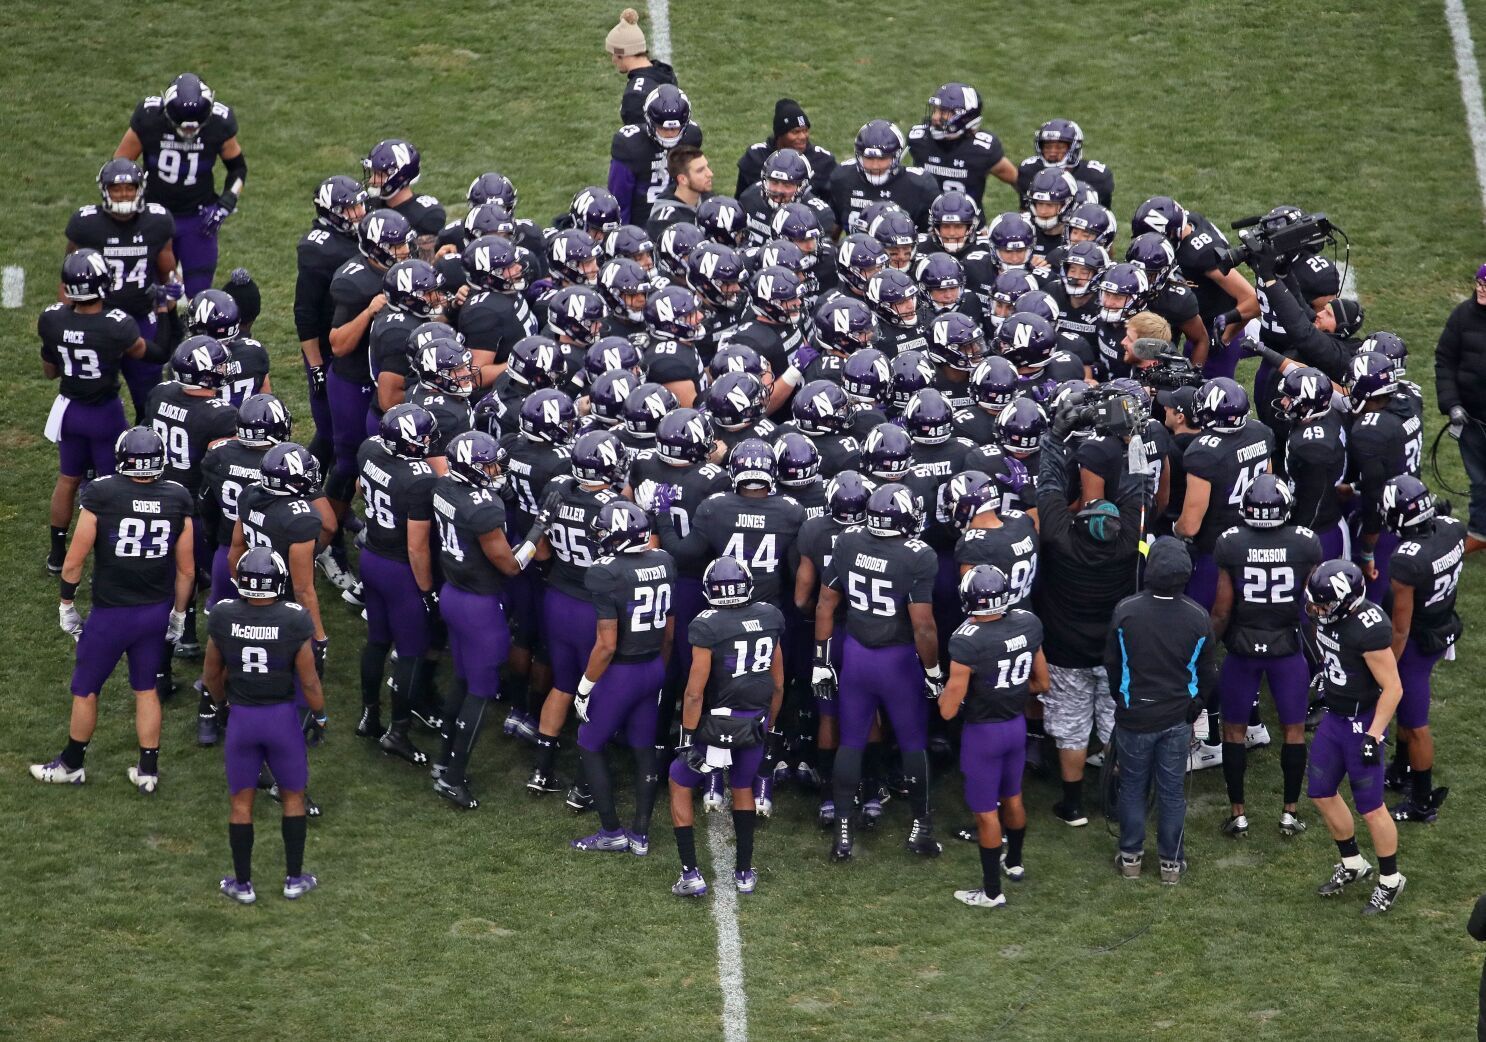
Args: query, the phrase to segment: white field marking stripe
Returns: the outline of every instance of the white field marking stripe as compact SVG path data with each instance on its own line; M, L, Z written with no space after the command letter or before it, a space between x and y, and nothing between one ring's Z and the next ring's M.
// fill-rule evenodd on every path
M22 307L24 300L24 291L25 273L23 268L19 266L5 266L0 281L0 305L7 309L16 309Z
M648 0L647 4L649 17L651 24L651 33L648 42L650 53L660 60L668 62L671 60L671 44L669 18L669 0Z
M748 1042L747 1002L744 987L743 952L737 915L738 897L732 876L736 853L732 838L730 816L723 813L709 815L708 840L714 878L712 912L717 931L718 976L722 997L722 1021L724 1042Z
M1483 107L1480 74L1469 24L1462 0L1444 0L1444 12L1450 30L1461 95L1472 145L1477 178L1483 204L1483 218L1486 218L1486 111Z
M1349 263L1345 267L1345 272L1341 282L1339 294L1343 299L1357 301L1357 286L1355 272L1356 268L1355 263Z

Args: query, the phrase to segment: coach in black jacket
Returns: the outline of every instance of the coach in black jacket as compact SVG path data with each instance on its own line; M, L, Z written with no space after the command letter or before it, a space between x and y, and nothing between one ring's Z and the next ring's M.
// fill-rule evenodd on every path
M1215 642L1208 613L1182 592L1193 570L1184 542L1171 536L1158 538L1151 547L1145 571L1145 590L1121 601L1114 610L1106 643L1105 663L1115 702L1116 744L1120 778L1120 850L1117 865L1126 877L1139 876L1146 829L1147 795L1154 772L1158 809L1158 845L1163 883L1176 884L1185 868L1182 843L1185 811L1183 780L1196 710L1207 700L1216 679Z
M1467 550L1472 551L1486 546L1486 430L1481 426L1486 420L1486 263L1477 272L1473 295L1452 310L1438 341L1435 358L1436 391L1439 408L1461 431L1459 444L1463 463L1471 485L1469 509Z

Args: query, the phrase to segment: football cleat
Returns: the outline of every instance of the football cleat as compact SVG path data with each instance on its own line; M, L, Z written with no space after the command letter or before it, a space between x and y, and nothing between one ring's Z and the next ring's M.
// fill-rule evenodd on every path
M1399 873L1397 886L1387 886L1380 881L1376 884L1367 904L1362 910L1362 915L1371 917L1388 912L1401 893L1407 881L1406 877Z
M965 842L978 843L978 827L972 823L971 825L956 829L953 834L956 839Z
M807 762L802 760L797 765L794 770L794 781L803 787L818 788L821 783L820 775L816 769Z
M773 784L778 785L784 785L789 783L793 778L793 768L784 760L782 759L775 763L771 775ZM757 781L754 788L757 789Z
M1089 753L1085 759L1085 764L1087 768L1096 769L1101 769L1104 764L1104 753L1101 749L1099 752Z
M139 793L143 795L153 795L157 790L159 783L159 774L145 774L139 771L138 766L130 766L127 771L127 776L130 783L134 785Z
M380 739L386 730L382 723L377 709L370 707L364 707L355 731L357 736L372 739Z
M1234 839L1246 838L1249 826L1245 815L1240 814L1231 817L1224 822L1220 829L1223 834Z
M84 783L86 777L84 768L80 767L75 770L69 769L59 757L45 764L34 764L29 767L30 774L35 780L46 783L80 785Z
M1026 876L1025 868L1023 864L1012 865L1008 864L1006 853L1004 849L1000 859L1002 871L1010 881L1019 883L1025 880Z
M1360 869L1352 869L1341 863L1336 864L1329 880L1317 888L1317 895L1323 897L1331 897L1340 894L1348 886L1354 883L1367 878L1373 873L1373 867L1371 863L1364 862Z
M905 843L906 849L911 853L928 857L938 857L942 852L942 845L934 838L931 820L925 818L914 818L910 831Z
M842 862L851 860L854 854L853 847L854 843L851 825L849 819L839 819L835 822L836 836L830 851L829 857L832 862Z
M623 829L612 832L601 829L599 832L570 841L570 845L573 849L586 852L626 852L629 848L629 840Z
M1114 861L1116 869L1124 879L1135 879L1140 877L1142 869L1143 857L1139 855L1128 855L1122 852L1117 852Z
M576 814L580 814L593 808L593 797L587 786L581 783L577 783L569 787L565 795L564 804Z
M198 714L198 724L197 737L198 745L204 747L214 746L219 738L219 731L217 725L217 716L213 713Z
M342 592L350 589L357 584L356 576L350 569L336 554L333 547L327 547L316 555L315 562L318 569L330 584Z
M648 856L649 850L648 834L626 830L626 834L629 852L638 857Z
M534 795L541 795L560 791L560 787L554 778L538 769L534 769L526 783L526 790Z
M978 888L969 890L958 890L954 892L954 898L961 903L971 907L982 908L995 908L1005 906L1007 902L1004 893L998 894L994 897L987 896L983 890Z
M734 880L737 891L741 894L749 894L754 893L757 883L757 874L754 869L735 871Z
M466 810L473 810L478 808L479 804L477 799L471 792L466 784L449 782L446 778L440 778L432 784L434 792L457 807Z
M518 738L532 744L536 743L537 729L535 722L528 714L513 708L506 717L502 727L502 734L508 738Z
M202 647L198 641L188 641L182 640L175 643L173 654L174 658L184 660L199 660L202 656Z
M353 581L350 585L342 589L341 594L343 601L355 608L365 608L364 586L358 581Z
M867 830L874 829L879 823L883 813L883 797L879 792L868 797L863 803L861 812L862 818L862 827Z
M772 793L775 779L771 776L755 777L752 785L756 812L760 817L770 817L773 809Z
M317 888L318 884L317 876L307 873L303 873L297 876L289 876L284 879L283 895L286 899L295 900Z
M385 754L403 759L416 766L426 765L428 761L426 754L416 748L406 734L390 729L379 738L379 746Z
M817 825L824 830L834 827L835 817L835 805L833 800L827 799L820 803L817 813Z
M1070 805L1060 801L1054 805L1052 809L1055 816L1066 824L1072 827L1082 827L1088 825L1088 818L1082 807L1076 804Z
M1187 863L1183 860L1173 860L1161 859L1160 864L1160 880L1163 885L1177 885L1187 870Z
M1305 832L1308 827L1307 823L1292 812L1283 812L1279 822L1279 830L1282 836L1291 837L1297 836Z
M721 771L712 771L707 775L706 788L703 794L702 803L704 812L709 813L720 811L723 809L725 801L724 779Z
M1448 787L1434 788L1427 804L1421 806L1411 795L1393 807L1392 816L1398 822L1410 821L1432 825L1437 819L1438 810L1449 794Z
M1251 725L1246 728L1245 739L1245 745L1247 749L1265 748L1271 744L1271 738L1266 726L1261 723L1256 725Z
M248 905L255 903L256 895L251 882L239 883L232 875L221 879L219 883L219 892L238 903Z
M303 796L306 817L318 817L322 815L322 808L305 792ZM269 797L276 802L282 803L279 785L274 781L266 787ZM259 787L264 788L263 779L260 777Z
M1200 741L1195 743L1189 753L1187 770L1191 772L1221 766L1222 762L1222 745L1209 745Z
M1395 761L1389 765L1385 772L1385 785L1387 789L1402 793L1408 791L1411 772L1410 765L1406 762Z
M685 897L698 897L705 896L709 889L699 869L691 869L683 872L676 883L672 885L671 892L675 895Z
M52 575L60 575L63 567L64 560L62 556L55 553L49 552L45 563L46 571Z
M424 706L411 709L412 717L429 730L442 735L444 730L444 719L434 711Z

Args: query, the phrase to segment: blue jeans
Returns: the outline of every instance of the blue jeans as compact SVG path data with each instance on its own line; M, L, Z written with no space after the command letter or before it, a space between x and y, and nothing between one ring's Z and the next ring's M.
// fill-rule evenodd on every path
M1147 733L1132 732L1116 726L1117 757L1120 773L1119 814L1121 853L1137 856L1143 852L1146 832L1147 800L1154 779L1158 817L1158 852L1161 860L1180 860L1183 855L1182 837L1186 805L1183 785L1192 730L1189 724L1182 722L1163 730Z
M1476 422L1468 422L1464 428L1459 443L1462 462L1469 480L1470 487L1468 529L1471 534L1486 535L1486 432Z

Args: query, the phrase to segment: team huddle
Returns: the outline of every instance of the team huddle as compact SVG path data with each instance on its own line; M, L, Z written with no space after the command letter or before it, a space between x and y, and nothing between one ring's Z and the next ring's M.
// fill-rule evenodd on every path
M311 799L307 754L326 734L326 605L344 600L365 622L356 735L431 775L433 792L458 808L479 807L470 765L489 710L532 760L526 789L599 819L573 849L648 856L654 805L664 775L684 897L708 892L695 850L693 794L710 813L732 806L738 892L755 890L754 828L789 791L812 801L833 861L849 861L895 799L907 804L906 850L939 855L930 773L957 758L983 878L953 896L974 908L1004 905L1003 879L1024 879L1025 771L1056 773L1063 787L1052 820L1086 826L1085 771L1116 769L1120 734L1192 724L1187 770L1221 766L1232 808L1221 833L1245 837L1247 751L1270 744L1258 694L1267 685L1281 734L1281 836L1303 835L1303 785L1342 856L1320 893L1328 897L1373 874L1338 789L1346 779L1379 859L1366 914L1386 913L1402 890L1395 821L1433 822L1448 790L1434 785L1429 676L1462 632L1454 607L1465 534L1421 482L1423 403L1395 333L1360 334L1364 316L1321 251L1248 252L1249 281L1215 223L1163 195L1135 207L1118 261L1113 171L1084 155L1079 125L1055 118L1036 130L1034 155L1014 166L969 85L945 83L907 134L884 118L865 124L844 162L813 141L801 106L782 98L770 137L742 155L736 197L718 193L686 93L665 81L626 101L605 186L584 187L549 228L517 215L517 187L496 171L474 178L462 220L416 189L422 157L408 140L382 140L363 159L363 178L333 175L316 187L292 304L312 415L295 419L271 390L269 351L251 336L259 291L242 269L214 289L218 231L235 211L247 174L232 111L190 73L139 105L91 203L69 220L59 299L37 322L44 371L60 388L45 430L60 450L46 567L61 578L60 626L78 641L68 739L59 756L30 770L42 782L82 784L100 688L126 658L140 752L127 777L145 795L160 787L161 700L173 694L172 660L199 660L197 742L225 747L233 869L221 892L252 903L253 795L262 788L283 806L287 898L318 885L302 864ZM1139 590L1192 602L1199 648L1170 679L1170 705L1143 696L1125 640ZM624 746L635 764L626 817L617 803L609 752ZM1186 855L1162 822L1161 881L1179 882ZM1261 218L1272 239L1310 219L1284 205ZM1115 857L1120 872L1138 877L1143 831ZM1240 358L1261 357L1251 394L1233 378ZM84 620L74 600L91 556L91 611ZM985 219L987 192L1007 208Z

